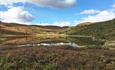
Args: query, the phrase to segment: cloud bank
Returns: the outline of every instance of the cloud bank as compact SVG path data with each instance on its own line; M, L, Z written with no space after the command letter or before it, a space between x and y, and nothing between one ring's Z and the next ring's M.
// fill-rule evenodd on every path
M3 22L13 22L20 23L27 22L31 22L34 18L31 13L30 14L27 10L26 12L23 7L14 7L12 8L11 8L6 11L0 11L0 18L1 18Z
M68 21L61 21L59 22L53 22L52 24L46 23L34 23L36 24L44 26L49 26L47 25L54 26L61 26L59 27L68 26L73 26L75 25L74 24ZM72 24L73 24L73 25L72 25Z
M84 14L88 16L82 18L81 20L75 22L78 23L76 24L87 22L94 22L92 23L97 22L101 22L110 20L115 19L115 5L114 3L110 9L99 11L101 10L90 9L84 10L81 12L79 13L81 14L85 15ZM93 15L92 16L92 14L93 14Z
M76 3L76 0L0 0L0 4L4 5L2 4L6 5L7 4L19 3L18 2L26 3L26 2L34 4L42 7L46 7L57 8L64 8L72 6Z
M86 16L88 17L82 18L83 19L78 22L78 23L91 22L101 22L111 20L115 18L115 12L110 10L103 10L105 11L101 11L95 15L91 16L91 15Z

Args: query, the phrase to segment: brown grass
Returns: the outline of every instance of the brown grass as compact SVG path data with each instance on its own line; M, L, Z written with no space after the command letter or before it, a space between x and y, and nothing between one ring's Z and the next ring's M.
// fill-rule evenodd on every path
M1 70L3 67L3 66L7 64L9 67L9 69L3 69L6 70L10 70L10 68L12 67L8 65L14 64L16 65L12 65L13 68L11 70L16 70L14 69L18 68L18 70L115 70L115 52L114 50L102 49L92 49L78 48L62 47L49 47L51 48L45 47L31 47L29 48L23 48L15 49L0 51L0 59L3 59L4 56L4 60L2 61L0 61L0 63L2 62L4 62L4 64L2 63ZM19 63L19 61L22 61L22 63ZM25 65L23 66L20 65Z

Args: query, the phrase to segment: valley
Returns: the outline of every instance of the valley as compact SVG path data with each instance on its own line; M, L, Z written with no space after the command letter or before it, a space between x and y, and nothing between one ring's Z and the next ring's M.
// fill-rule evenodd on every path
M20 70L63 70L89 70L114 70L115 68L115 20L111 20L111 21L102 22L98 23L94 23L78 25L74 27L67 27L49 26L45 26L29 25L25 25L14 23L6 23L0 22L0 69L3 70L13 70L11 69Z

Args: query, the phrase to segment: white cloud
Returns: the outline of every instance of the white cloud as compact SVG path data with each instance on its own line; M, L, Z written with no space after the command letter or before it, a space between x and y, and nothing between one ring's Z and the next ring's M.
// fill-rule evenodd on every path
M61 22L57 22L53 23L53 25L60 26L71 26L71 23L67 21L63 21Z
M89 14L89 16L85 17L78 21L76 21L76 24L87 22L101 22L110 20L115 19L115 11L114 7L115 9L115 4L112 5L113 8L106 10L101 11L92 9L88 10L85 10L80 13L81 14ZM91 14L95 14L96 15L91 15Z
M27 11L25 11L23 7L13 7L11 8L6 11L0 11L0 18L1 18L3 22L12 22L21 23L26 22L30 22L35 18L31 15L33 14L31 14Z
M0 4L10 4L20 2L25 3L26 2L35 4L39 6L47 7L60 8L64 8L69 7L75 4L76 2L76 0L0 0Z
M0 5L12 6L14 2L15 3L22 2L23 3L27 2L27 0L0 0Z
M99 10L89 9L90 10L85 10L80 13L81 14L96 14L100 12Z
M63 27L64 26L73 26L71 24L73 23L66 21L62 21L60 22L55 22L51 24L52 23L35 23L38 25L47 26L48 25L55 26L59 26Z
M113 4L112 7L115 8L115 4Z
M115 12L114 11L110 11L104 10L106 11L102 11L94 16L89 16L84 18L80 21L79 22L79 23L90 22L101 22L111 20L115 18Z
M76 0L30 0L31 3L40 5L41 6L47 7L60 8L64 8L69 7L75 4Z

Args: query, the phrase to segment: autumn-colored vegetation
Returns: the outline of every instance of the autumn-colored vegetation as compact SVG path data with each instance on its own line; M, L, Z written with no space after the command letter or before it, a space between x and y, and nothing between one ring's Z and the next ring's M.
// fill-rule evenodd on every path
M65 47L61 47L57 46L59 47L38 47L22 48L16 49L4 50L0 51L0 70L115 70L115 52L114 50L102 49L86 48L77 48Z
M51 26L45 26L31 25L26 25L14 23L8 23L0 22L0 36L1 34L14 35L31 35L40 34L53 33L57 33L61 32L68 27Z
M45 26L24 25L11 23L11 24L4 23L0 22L0 70L115 70L115 51L113 48L115 48L114 39L115 41L115 20L111 20L111 21L102 22L91 24L80 25L75 27L67 27L47 26L43 27ZM64 37L64 40L61 41L64 41L69 42L76 43L79 45L88 45L82 48L78 48L66 46L49 47L45 46L37 47L28 47L30 46L22 47L17 47L16 45L22 44L33 43L39 43L43 40L48 39L50 42L60 38L60 37ZM10 46L4 46L5 44L8 45L10 44ZM75 36L75 38L71 38L71 36ZM110 50L110 45L111 47L112 45L112 50ZM52 39L54 40L49 40Z

